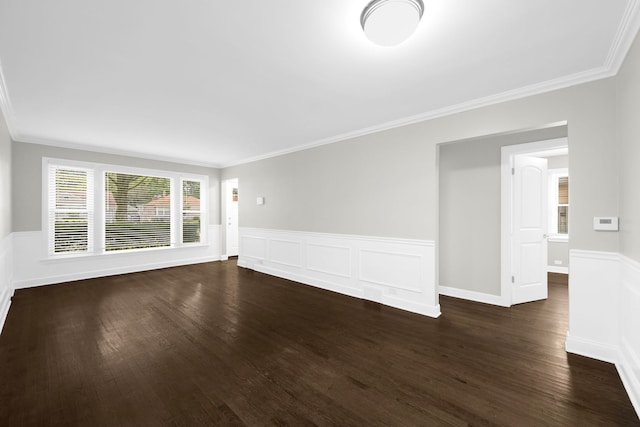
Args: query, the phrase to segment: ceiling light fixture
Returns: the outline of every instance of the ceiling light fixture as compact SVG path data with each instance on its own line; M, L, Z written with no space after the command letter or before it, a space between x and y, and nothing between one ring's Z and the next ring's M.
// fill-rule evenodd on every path
M399 44L407 39L413 34L419 23L424 11L424 5L422 0L373 0L366 6L361 15L361 25L368 39L377 44L383 46L394 46Z

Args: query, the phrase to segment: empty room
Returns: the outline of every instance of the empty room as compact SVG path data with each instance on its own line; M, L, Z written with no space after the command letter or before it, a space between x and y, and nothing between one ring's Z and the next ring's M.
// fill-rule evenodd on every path
M491 1L395 0L241 2L150 0L79 1L0 0L0 426L238 425L539 426L640 425L640 87L640 0Z

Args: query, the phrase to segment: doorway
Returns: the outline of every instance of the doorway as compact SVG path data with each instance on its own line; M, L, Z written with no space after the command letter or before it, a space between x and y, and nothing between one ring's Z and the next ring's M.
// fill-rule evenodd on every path
M548 194L550 187L549 158L568 155L568 144L567 137L549 140L502 147L502 193L501 202L502 208L501 241L501 292L504 305L508 306L548 298L548 252L550 235L557 239L557 228L551 233L549 224L553 221L554 209L558 212L564 212L566 222L566 208L558 211L557 204L553 207Z
M239 214L239 183L237 178L234 178L223 181L224 212L225 250L227 258L230 257L234 257L239 255L239 224L238 220Z

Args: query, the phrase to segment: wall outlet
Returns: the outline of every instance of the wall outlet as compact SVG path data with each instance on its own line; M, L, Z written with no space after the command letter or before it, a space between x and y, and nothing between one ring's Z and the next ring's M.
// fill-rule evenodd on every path
M562 265L563 263L563 261L561 260L554 260L554 264L557 265Z

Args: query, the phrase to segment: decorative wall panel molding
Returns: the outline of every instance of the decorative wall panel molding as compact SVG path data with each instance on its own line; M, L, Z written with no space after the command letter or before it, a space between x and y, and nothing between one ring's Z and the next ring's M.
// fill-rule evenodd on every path
M187 246L179 248L165 248L153 250L129 251L125 252L91 256L84 256L54 259L46 257L46 238L41 231L13 233L13 287L17 289L91 278L191 264L221 260L220 230L220 225L209 225L207 245Z
M13 278L13 243L13 234L10 234L1 240L0 241L0 334L3 328L11 303L11 298L13 295L13 288L12 284Z
M440 314L435 283L435 245L433 241L369 237L251 228L240 228L240 253L238 261L239 266L302 283L437 318Z
M640 413L640 263L617 253L571 250L570 254L569 299L570 329L567 335L566 346L567 351L615 364L636 412Z

